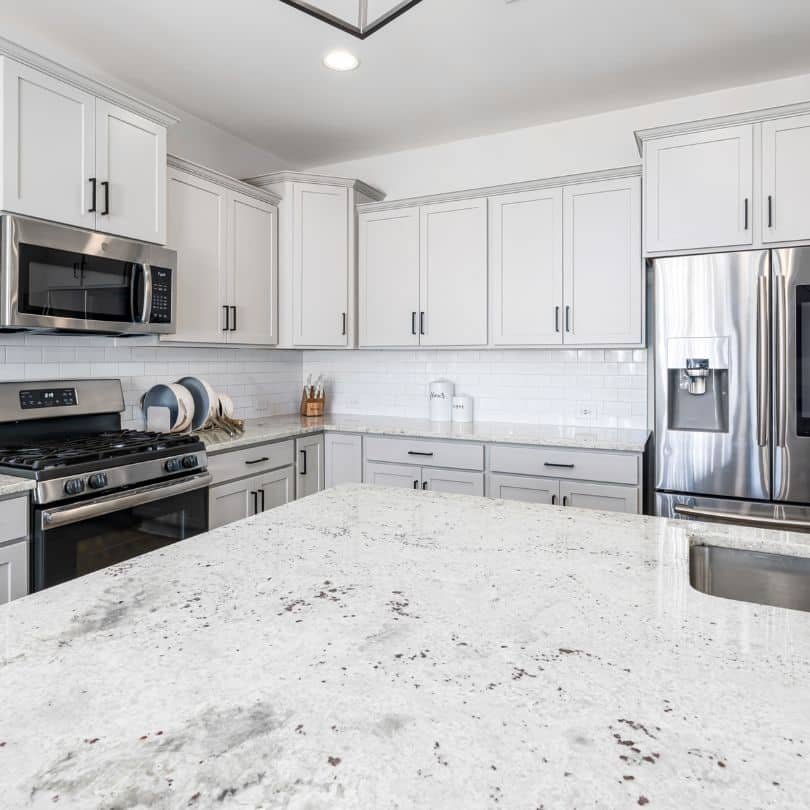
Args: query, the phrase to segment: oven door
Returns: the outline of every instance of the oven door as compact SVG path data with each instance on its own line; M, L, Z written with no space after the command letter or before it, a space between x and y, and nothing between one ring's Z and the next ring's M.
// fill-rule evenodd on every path
M100 498L56 507L37 507L34 511L33 590L40 590L208 531L208 487L213 477L207 472L167 484L163 483Z
M3 327L79 331L119 334L142 334L173 331L172 316L174 273L174 252L146 244L54 224L5 215L2 230L3 251L2 285Z

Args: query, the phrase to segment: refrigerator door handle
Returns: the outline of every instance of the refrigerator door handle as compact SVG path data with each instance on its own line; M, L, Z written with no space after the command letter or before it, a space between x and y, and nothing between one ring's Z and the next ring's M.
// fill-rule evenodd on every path
M674 507L674 512L678 515L688 518L700 519L728 524L787 530L809 531L810 527L810 522L788 518L773 518L760 515L748 515L707 508L693 507L679 504Z
M777 288L776 293L776 332L775 405L776 415L775 440L778 447L785 447L786 443L787 419L787 328L786 324L787 312L787 294L785 277L780 274L775 276Z
M767 447L769 442L769 371L770 333L768 289L768 277L762 274L758 279L757 320L756 378L757 394L757 439L759 447Z

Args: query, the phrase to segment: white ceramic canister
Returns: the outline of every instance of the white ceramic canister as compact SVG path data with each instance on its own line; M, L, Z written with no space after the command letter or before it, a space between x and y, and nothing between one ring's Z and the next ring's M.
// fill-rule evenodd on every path
M473 402L472 397L465 395L456 395L452 397L452 421L455 423L471 423L473 420Z
M429 410L430 420L436 422L452 422L452 400L454 393L454 384L448 380L437 380L430 383L429 388Z

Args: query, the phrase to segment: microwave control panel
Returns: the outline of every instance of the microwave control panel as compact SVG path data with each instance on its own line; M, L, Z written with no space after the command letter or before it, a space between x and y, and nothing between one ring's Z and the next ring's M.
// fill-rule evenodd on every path
M152 301L150 323L170 323L172 307L172 269L156 267L151 268L152 280Z

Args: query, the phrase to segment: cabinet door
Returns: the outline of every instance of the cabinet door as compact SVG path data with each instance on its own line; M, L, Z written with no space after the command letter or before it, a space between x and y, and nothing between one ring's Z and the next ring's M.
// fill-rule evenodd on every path
M96 168L99 184L98 210L96 225L99 230L135 239L159 243L166 242L166 188L167 166L166 128L129 111L100 100L96 101Z
M733 127L652 140L645 144L645 164L646 248L649 252L699 249L728 246L752 245L753 139L753 125Z
M484 488L483 473L440 469L422 468L422 489L429 491L474 495L484 496Z
M327 433L324 440L325 452L325 487L330 488L346 483L362 483L362 439L361 435L334 433Z
M763 201L761 207L762 236L763 242L795 241L810 239L810 114L796 117L767 121L762 124L763 170Z
M227 203L226 193L219 186L175 169L170 169L168 175L168 203L167 210L168 246L177 251L177 267L176 334L160 336L162 341L219 343L225 341L223 306L227 303L226 277Z
M487 497L515 500L525 502L547 504L554 504L559 502L559 480L552 478L515 476L491 473L487 477Z
M216 486L209 489L209 525L211 530L242 519L255 514L256 500L251 494L256 491L256 478L249 478Z
M419 209L414 207L361 215L359 221L359 342L361 346L413 346L419 343L418 327L419 299Z
M487 341L487 199L475 199L464 201L429 205L421 208L420 310L424 315L421 326L420 344L428 346L465 346L484 345Z
M324 439L323 434L296 439L296 498L304 497L321 491L324 487Z
M564 311L563 318L564 344L637 344L642 342L643 282L644 269L641 257L640 230L640 178L634 177L623 179L574 185L565 189Z
M639 513L639 488L617 485L564 481L560 481L560 492L561 502L563 506L629 513L634 514Z
M497 196L489 199L490 297L491 342L497 345L556 345L562 343L563 245L562 188L555 188L532 192Z
M364 470L364 482L379 486L396 488L419 489L422 483L421 470L418 466L401 465L372 462L366 462Z
M277 319L278 302L277 297L277 209L273 206L237 193L231 195L228 248L229 254L230 319L227 340L233 343L259 345L274 345L278 342Z
M348 346L349 254L349 219L348 188L298 183L293 185L293 314L294 344L304 346Z
M290 466L266 474L257 478L255 484L256 490L259 494L259 507L263 512L284 505L295 499L295 481L294 468Z
M92 209L92 179L95 175L95 98L74 87L7 59L3 59L2 112L2 198L0 208L17 213L88 228L95 227L95 214Z
M29 591L29 574L28 551L29 544L27 538L0 546L0 605L15 599L27 595Z

